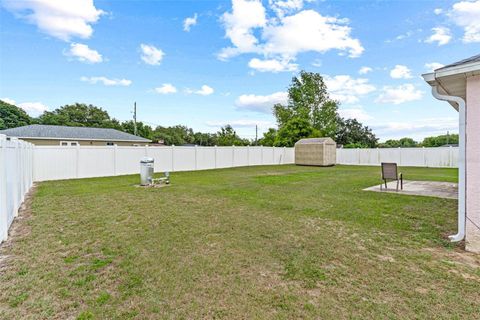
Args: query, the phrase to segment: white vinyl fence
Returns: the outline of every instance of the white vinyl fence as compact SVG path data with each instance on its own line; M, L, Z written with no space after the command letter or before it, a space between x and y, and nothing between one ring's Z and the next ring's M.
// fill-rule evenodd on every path
M34 146L27 142L13 138L8 138L4 135L0 134L0 242L7 239L9 228L14 219L18 215L18 211L25 197L25 194L31 189L33 182L33 154Z
M193 147L176 146L160 147L92 146L36 146L34 154L34 181L40 181L79 178L122 175L139 173L140 166L139 162L142 157L154 157L154 172L173 171L184 171L259 165L289 164L294 162L294 148L258 147Z
M400 166L436 167L449 167L454 168L458 167L458 147L439 147L437 148L388 148L366 149L337 149L337 163L348 165L380 165L381 162L395 162Z

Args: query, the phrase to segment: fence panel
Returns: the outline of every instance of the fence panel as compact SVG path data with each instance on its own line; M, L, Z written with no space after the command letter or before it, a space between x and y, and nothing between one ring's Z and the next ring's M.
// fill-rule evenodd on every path
M34 170L34 180L39 181L122 175L127 174L134 174L139 172L139 162L142 157L146 156L154 158L155 162L154 167L155 172L195 170L236 167L240 166L294 163L294 148L254 147L185 147L181 146L155 147L99 146L78 146L74 147L58 146L36 146L33 164Z
M9 228L14 219L18 214L18 210L25 199L25 195L30 189L33 183L32 159L33 157L33 145L27 142L22 141L15 138L8 138L4 135L0 134L0 242L7 239Z
M401 166L438 167L449 167L454 168L458 167L458 147L440 147L438 148L391 148L369 149L337 149L337 163L348 165L380 165L381 162L393 162L397 163Z

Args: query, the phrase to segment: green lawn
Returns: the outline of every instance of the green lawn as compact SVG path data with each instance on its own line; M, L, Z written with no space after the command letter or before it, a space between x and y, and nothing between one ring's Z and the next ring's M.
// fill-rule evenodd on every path
M379 168L342 166L328 168L302 167L287 165L176 173L172 174L172 185L164 188L137 188L138 176L130 176L47 182L39 184L30 210L14 226L12 239L0 252L8 256L0 261L0 319L164 319L200 319L204 318L243 319L313 319L379 318L478 319L480 308L480 257L466 253L444 239L456 230L456 200L364 192L363 188L379 183ZM411 180L456 181L457 170L447 169L402 168L404 175Z

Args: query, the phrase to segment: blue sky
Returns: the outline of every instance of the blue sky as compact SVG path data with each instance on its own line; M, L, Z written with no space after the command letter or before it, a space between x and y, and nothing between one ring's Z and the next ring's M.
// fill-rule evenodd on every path
M323 1L281 0L259 1L158 1L26 0L20 1L0 0L0 98L17 104L34 116L46 109L50 110L74 102L90 103L102 107L119 120L131 120L133 101L137 102L139 120L154 125L184 124L198 131L216 132L221 125L230 123L242 137L254 138L256 123L261 132L276 125L270 109L274 102L284 102L291 78L301 70L319 72L325 77L331 96L341 102L340 113L345 117L355 117L372 128L381 140L408 136L419 140L426 136L457 131L457 114L448 104L435 100L420 75L436 67L480 53L480 1Z

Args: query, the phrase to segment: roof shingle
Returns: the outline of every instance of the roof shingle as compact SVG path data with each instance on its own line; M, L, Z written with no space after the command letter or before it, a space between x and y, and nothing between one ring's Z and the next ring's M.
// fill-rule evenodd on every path
M150 140L124 132L118 130L107 128L79 127L48 125L42 125L34 124L36 125L31 125L8 129L4 130L0 130L0 134L4 134L8 136L21 138L56 139L68 139L91 140L127 141L138 142L150 142Z

